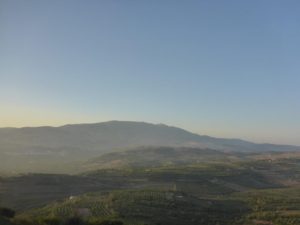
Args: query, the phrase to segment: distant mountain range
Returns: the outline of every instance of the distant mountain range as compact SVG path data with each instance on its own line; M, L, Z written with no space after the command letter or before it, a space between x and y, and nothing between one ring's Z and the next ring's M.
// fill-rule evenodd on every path
M36 127L14 128L0 128L0 169L6 169L31 168L39 168L48 164L71 162L88 159L106 153L130 149L142 146L150 146L183 147L207 149L212 149L225 152L256 152L279 151L300 151L300 146L265 144L259 144L237 139L232 139L216 138L192 133L180 128L159 124L153 124L142 122L114 121L100 123L67 125L59 127Z

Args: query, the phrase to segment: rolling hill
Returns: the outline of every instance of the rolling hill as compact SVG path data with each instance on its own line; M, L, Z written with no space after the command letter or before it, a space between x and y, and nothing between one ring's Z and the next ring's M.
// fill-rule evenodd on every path
M181 147L208 148L227 152L232 151L237 152L288 151L299 151L300 147L296 146L264 144L259 144L237 139L230 139L216 138L192 133L182 129L161 124L153 124L141 122L113 121L101 123L67 125L59 127L36 127L14 128L0 128L0 171L21 172L60 172L60 166L64 163L64 168L63 172L67 171L66 163L72 163L78 161L83 161L101 154L113 151L139 147L140 146L158 146Z
M126 222L126 224L172 224L176 225L195 224L202 224L213 225L217 224L232 225L234 221L242 216L248 211L248 207L240 200L221 200L199 199L185 193L174 191L151 190L146 189L142 190L131 190L115 191L108 193L91 193L75 197L59 202L55 202L37 210L33 210L19 216L21 219L24 215L36 218L42 216L46 218L50 216L59 218L63 220L70 217L75 214L81 214L85 219L94 218L117 218ZM208 212L214 212L213 215Z

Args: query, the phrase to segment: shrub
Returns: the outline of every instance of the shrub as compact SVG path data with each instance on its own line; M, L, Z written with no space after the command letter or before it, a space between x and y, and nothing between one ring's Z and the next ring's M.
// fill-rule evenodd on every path
M101 222L100 221L99 225L123 225L123 222L121 221L117 221L105 220Z
M15 215L15 211L11 209L2 207L0 209L0 216L2 216L8 218L13 218Z
M58 218L52 217L54 218L47 218L43 219L44 224L49 225L60 225L61 224L61 220Z
M65 225L84 225L84 223L82 219L78 217L72 217L68 219L67 219L65 223Z

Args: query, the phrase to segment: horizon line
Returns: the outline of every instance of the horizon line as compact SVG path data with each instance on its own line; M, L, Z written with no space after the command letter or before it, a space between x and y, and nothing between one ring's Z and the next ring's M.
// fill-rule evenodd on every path
M141 121L129 120L106 120L108 121L96 122L92 122L72 123L68 123L61 125L47 125L35 126L31 126L9 127L11 126L5 127L0 127L0 129L17 129L36 128L60 128L68 126L77 125L90 125L106 123L113 122L123 122L140 123L149 124L157 126L160 125L167 126L167 127L180 129L185 131L196 135L201 136L219 139L234 140L236 140L248 142L256 144L264 145L265 144L275 145L282 146L289 146L300 147L300 145L286 144L279 144L268 142L262 142L250 141L246 139L242 138L227 138L215 136L205 135L190 131L190 130L175 126L170 125L163 123L157 123Z

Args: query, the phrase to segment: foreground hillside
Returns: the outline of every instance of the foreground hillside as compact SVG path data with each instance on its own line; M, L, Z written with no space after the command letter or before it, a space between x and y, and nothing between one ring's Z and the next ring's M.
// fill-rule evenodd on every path
M201 199L188 195L182 192L155 190L132 190L130 191L115 191L108 194L93 193L81 196L77 196L61 202L56 202L38 210L34 210L18 216L19 220L30 217L37 220L41 217L46 218L52 216L64 220L78 214L82 216L85 220L92 220L92 218L105 219L109 219L116 218L123 221L128 224L176 224L180 225L189 224L205 224L209 225L218 224L232 224L246 214L248 210L247 206L241 201L235 200L223 200Z
M267 144L258 144L236 139L224 139L194 134L185 130L178 128L160 124L154 124L139 122L112 121L103 123L68 125L59 127L13 128L0 128L0 172L20 173L25 172L66 173L72 172L78 165L81 162L104 153L142 146L158 146L181 147L207 148L224 151L253 152L278 151L299 151L300 147L294 146L275 145Z
M252 190L248 192L235 193L232 199L241 200L244 202L250 207L250 211L244 218L245 221L251 221L255 224L263 224L286 225L293 225L300 224L300 186L290 188L271 189L259 190Z
M94 225L147 224L151 225L164 224L174 224L183 225L187 224L208 225L225 224L232 225L299 225L300 211L300 157L298 152L239 153L226 153L214 150L189 148L151 147L144 147L126 151L111 153L89 160L84 166L90 165L85 172L74 175L52 174L30 174L11 177L1 177L0 182L0 207L8 207L16 210L17 214L14 219L2 218L3 224L30 225L70 225L69 221L79 220L84 224Z
M79 196L75 196L68 199L50 204L40 209L28 211L17 216L14 222L31 221L31 223L40 223L51 218L62 222L76 215L88 224L99 224L103 221L116 220L121 221L126 224L176 224L180 225L191 224L216 225L214 224L235 225L260 225L264 224L273 225L297 225L300 221L300 188L283 188L281 189L268 189L259 191L255 190L228 195L218 199L199 198L185 193L171 190L136 190L114 191L107 193L92 193Z
M0 179L0 205L11 207L20 210L41 206L55 200L65 198L71 195L83 194L87 192L102 191L108 191L118 189L129 189L150 188L173 189L174 187L178 190L198 196L210 196L221 195L253 189L258 189L286 187L298 185L300 181L299 172L300 163L294 159L279 159L272 162L264 160L244 161L231 162L217 161L178 165L168 165L153 167L124 167L108 169L102 169L71 176L70 175L46 174L31 174L20 176L4 178Z

